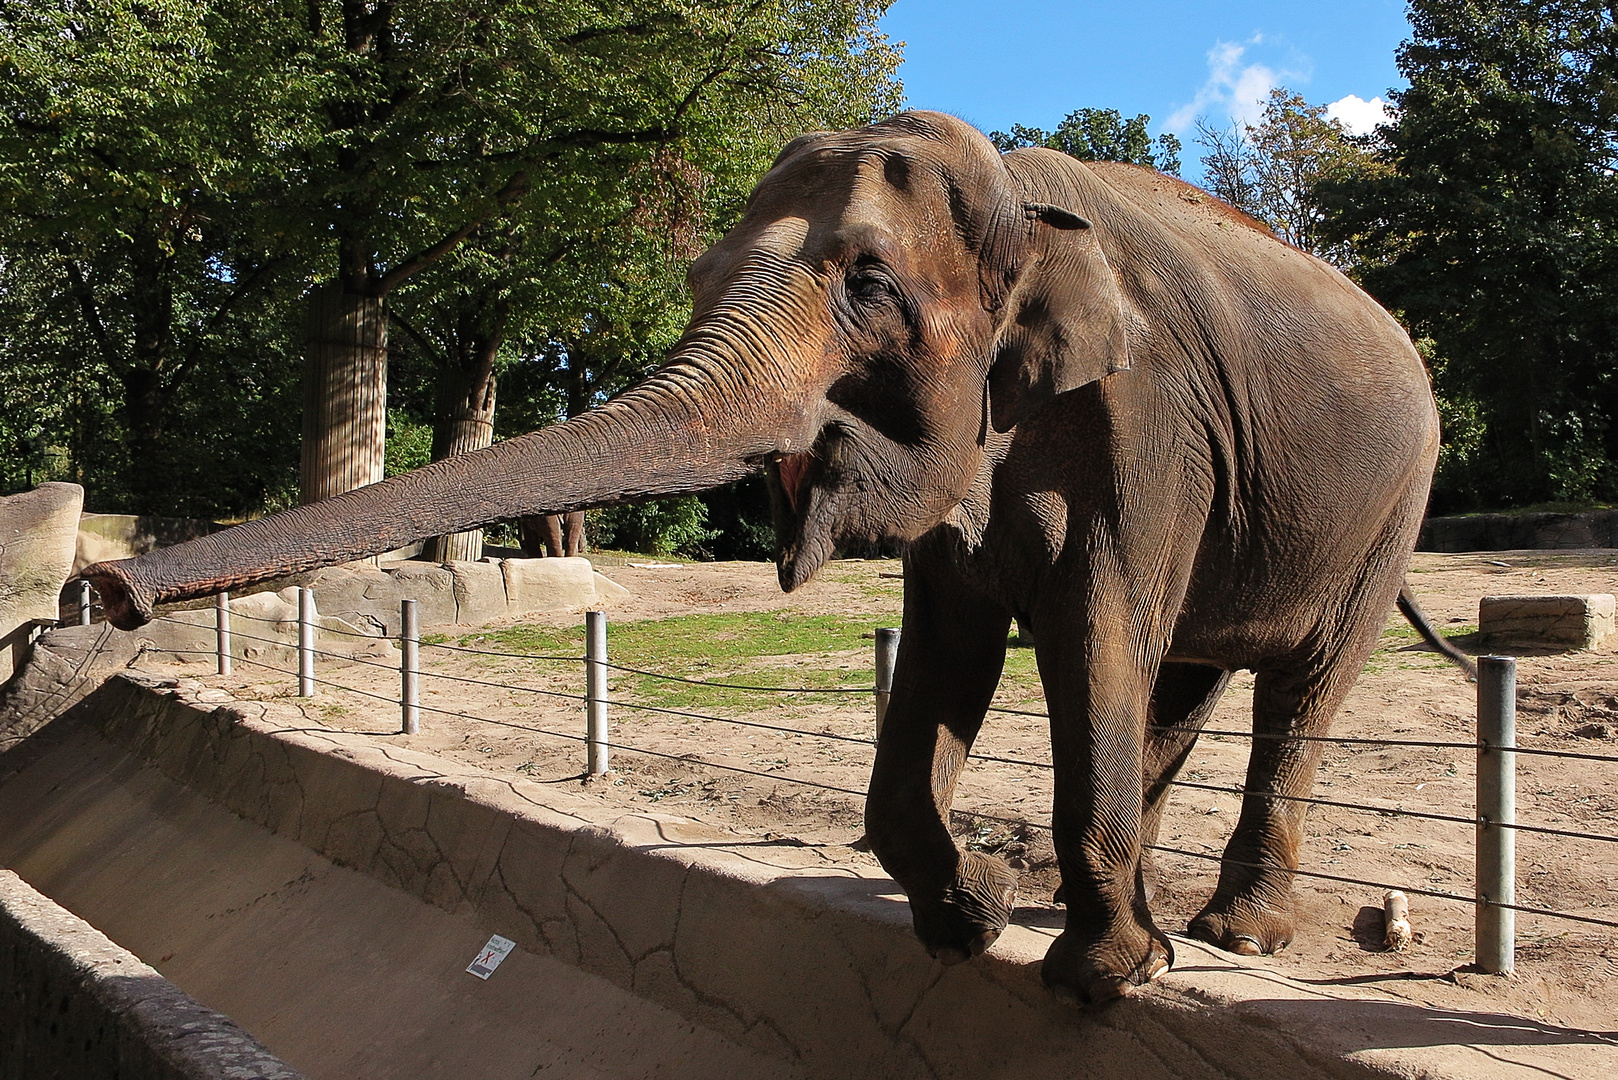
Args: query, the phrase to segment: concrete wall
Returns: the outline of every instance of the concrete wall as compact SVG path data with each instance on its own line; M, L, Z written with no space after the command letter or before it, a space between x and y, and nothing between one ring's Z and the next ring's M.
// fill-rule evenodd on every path
M1587 513L1482 514L1432 518L1425 521L1416 546L1417 551L1453 553L1457 552L1618 547L1618 511L1598 511Z
M273 1056L231 1020L197 1003L145 964L83 921L34 890L9 870L0 870L0 1080L53 1080L57 1078L111 1078L135 1080L298 1080L299 1074Z
M682 818L620 812L560 787L499 778L372 737L312 729L295 709L276 703L204 704L200 683L156 688L120 675L79 706L80 717L123 754L251 823L377 883L519 943L522 955L558 960L780 1065L779 1076L905 1078L1019 1077L1174 1078L1534 1075L1603 1075L1618 1071L1618 1051L1598 1038L1556 1037L1526 1046L1520 1022L1473 1012L1462 1020L1363 989L1307 986L1177 937L1178 967L1149 993L1094 1014L1058 1005L1039 983L1038 962L1060 927L1060 911L1026 908L990 953L970 964L942 969L914 941L903 896L874 866L794 843L731 836ZM65 884L96 873L53 846L84 828L79 820L51 824L30 810L29 833L0 844ZM355 974L340 967L301 983L340 1001ZM292 875L273 903L290 906L320 885ZM174 855L153 844L129 865L154 864L160 881ZM382 929L389 922L352 903L340 906L358 926ZM45 776L32 782L44 794L74 786ZM118 882L102 880L98 896L116 906ZM322 936L322 948L347 951L348 942ZM117 845L92 838L85 851L106 851Z

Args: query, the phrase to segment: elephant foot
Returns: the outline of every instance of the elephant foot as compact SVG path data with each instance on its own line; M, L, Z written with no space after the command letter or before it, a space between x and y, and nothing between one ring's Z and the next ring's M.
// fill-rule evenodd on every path
M1241 897L1226 899L1216 895L1190 923L1188 931L1192 936L1231 953L1248 956L1269 955L1282 951L1291 943L1295 930L1294 914L1290 902L1284 905L1268 904Z
M931 955L946 965L962 963L982 953L996 941L1009 921L1017 896L1017 874L1001 859L979 852L966 852L961 855L955 879L940 896L929 901L910 898L916 934Z
M1083 939L1071 929L1063 932L1050 947L1042 966L1042 978L1059 1002L1076 1006L1099 1007L1128 996L1170 970L1174 961L1173 944L1155 928L1135 925L1128 930L1097 939Z

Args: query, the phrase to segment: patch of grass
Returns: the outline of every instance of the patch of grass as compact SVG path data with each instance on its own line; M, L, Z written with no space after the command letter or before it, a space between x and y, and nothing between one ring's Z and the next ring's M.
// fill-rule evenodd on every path
M460 646L512 653L518 655L557 655L576 653L582 656L584 649L584 629L582 625L574 628L555 628L525 624L518 624L508 627L482 631L461 636L456 643Z
M1420 670L1449 666L1449 660L1436 652L1409 648L1424 641L1414 628L1403 622L1396 622L1386 627L1378 644L1362 670L1363 674L1381 674L1391 669L1406 670ZM1460 646L1464 640L1477 632L1477 626L1466 624L1439 631L1440 635Z
M833 688L873 686L872 642L864 636L880 625L891 625L896 619L834 615L804 616L786 612L710 613L611 624L609 628L609 659L619 665L685 678L752 686ZM781 695L669 681L651 676L614 673L616 691L641 704L698 711L721 708L733 711L779 707L794 699ZM583 654L584 627L556 628L521 624L464 636L459 644L526 655ZM761 658L792 657L786 662L760 663Z
M1019 646L1017 633L1014 628L1008 635L1008 644L1005 662L1000 683L999 696L1001 700L1013 702L1013 707L1024 704L1039 704L1043 699L1043 692L1038 673L1035 650L1031 647Z
M617 665L708 682L760 687L868 688L874 685L872 630L900 623L898 613L805 616L787 612L710 613L610 624L608 657ZM612 678L615 696L626 702L719 715L827 704L827 697L804 697L674 681L617 671ZM520 624L463 635L458 642L462 646L534 656L583 656L584 627L560 628ZM1038 706L1043 699L1033 648L1013 647L1018 639L1010 633L998 700L1009 707ZM850 693L836 699L852 708L868 708L870 700Z

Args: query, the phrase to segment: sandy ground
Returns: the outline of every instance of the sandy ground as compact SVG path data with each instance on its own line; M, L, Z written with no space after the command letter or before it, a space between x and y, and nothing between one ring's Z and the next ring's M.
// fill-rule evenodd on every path
M621 694L613 712L613 773L585 782L582 702L532 693L583 694L583 664L494 657L425 647L424 711L421 735L399 736L396 670L323 660L318 676L389 700L324 687L303 706L310 720L578 790L606 802L678 813L742 832L796 840L836 861L871 858L859 851L863 789L872 757L873 704L867 695L758 695L758 702L710 710L714 720L632 710ZM1471 972L1473 909L1465 903L1411 896L1416 945L1401 954L1382 949L1381 888L1300 878L1298 940L1268 963L1294 977L1319 984L1375 983L1392 995L1441 1008L1500 1011L1618 1035L1618 930L1519 914L1516 975L1501 979ZM870 626L897 625L902 585L897 562L843 560L791 597L778 591L773 565L741 563L601 567L634 593L609 610L613 623L702 612L773 610L870 618ZM1301 869L1397 886L1471 895L1473 826L1318 806L1311 810ZM1436 656L1391 634L1344 705L1334 735L1467 742L1474 738L1475 689ZM1434 623L1454 633L1476 623L1479 596L1504 593L1618 592L1618 551L1418 554L1411 580ZM1550 653L1520 659L1518 736L1522 745L1618 756L1618 654ZM1323 799L1471 818L1474 788L1473 752L1361 744L1330 749L1314 795ZM1522 834L1518 838L1518 903L1618 920L1618 844ZM1518 822L1618 836L1618 768L1605 762L1521 756L1518 767ZM1049 820L1051 783L1045 767L978 761L962 781L956 809L1037 824ZM963 817L957 824L963 842L1000 852L1023 869L1022 905L1036 918L1058 881L1046 831ZM1236 793L1181 787L1173 795L1159 842L1191 852L1218 853L1240 808ZM1214 888L1215 863L1165 854L1154 912L1163 926L1181 930ZM1044 719L996 712L985 726L976 753L1037 763L1050 760ZM1210 734L1202 739L1179 779L1227 789L1242 783L1248 739ZM290 678L240 664L235 678L205 677L245 698L291 698ZM1238 673L1209 729L1248 729L1252 677ZM805 668L870 671L869 648L771 659ZM1038 711L1037 687L1008 677L996 704ZM716 666L690 675L745 682L747 666ZM577 626L574 613L547 620L554 626ZM460 627L448 641L479 647ZM170 665L195 676L201 665Z

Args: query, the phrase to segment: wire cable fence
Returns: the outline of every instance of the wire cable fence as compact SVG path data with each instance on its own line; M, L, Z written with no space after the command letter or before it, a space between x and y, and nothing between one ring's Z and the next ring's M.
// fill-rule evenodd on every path
M609 749L861 798L864 790L784 773L712 761L698 754L670 752L608 738L607 672L738 693L802 695L873 695L878 736L892 687L899 632L885 627L877 632L875 684L855 687L774 686L694 678L614 663L607 658L605 617L596 611L587 615L585 653L568 655L532 654L422 641L415 628L414 601L402 602L399 664L316 648L312 593L301 591L299 620L266 618L236 611L237 618L298 630L296 646L286 638L233 634L244 640L297 651L299 662L295 671L242 655L236 658L261 669L299 678L300 694L312 694L316 684L399 705L409 732L413 710L581 743L587 747L587 776L607 773ZM1477 831L1478 873L1476 895L1417 886L1398 885L1301 868L1290 872L1300 877L1410 893L1474 906L1477 911L1478 964L1486 971L1511 971L1515 912L1617 929L1618 921L1516 903L1513 836L1519 833L1598 843L1618 843L1618 836L1515 821L1515 758L1518 754L1618 764L1618 755L1518 746L1515 733L1515 660L1484 656L1479 687L1479 738L1474 742L1231 730L1155 727L1149 730L1187 735L1332 744L1362 749L1406 748L1470 751L1478 756L1478 801L1473 816L1214 784L1175 778L1165 786L1353 812L1475 827ZM585 703L586 733L574 734L423 704L417 688L421 678ZM414 646L502 660L585 664L587 692L580 694L477 678L420 667ZM611 707L845 744L873 745L873 738L615 699ZM318 657L402 673L400 695L386 695L314 676L313 661ZM1146 849L1182 857L1253 869L1276 869L1217 853L1147 843ZM1050 832L1051 824L969 810L954 810L952 818ZM227 671L232 651L228 596L221 596L215 630L221 672ZM968 760L1052 772L1051 761L972 752ZM991 712L1049 720L1048 712L992 705ZM377 636L319 625L319 633L376 642ZM168 616L158 617L196 631L207 627ZM206 656L204 650L164 650Z

